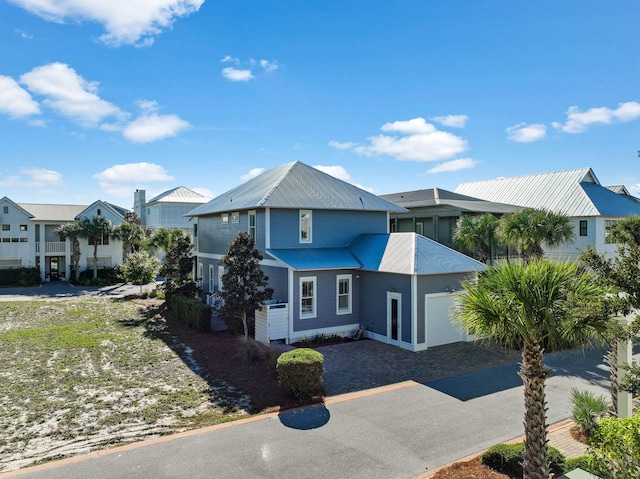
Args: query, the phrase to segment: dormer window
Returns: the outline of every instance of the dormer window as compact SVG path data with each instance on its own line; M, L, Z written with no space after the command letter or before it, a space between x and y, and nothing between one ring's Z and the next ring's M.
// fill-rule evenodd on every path
M97 216L100 217L101 215L101 210L99 207L97 210Z

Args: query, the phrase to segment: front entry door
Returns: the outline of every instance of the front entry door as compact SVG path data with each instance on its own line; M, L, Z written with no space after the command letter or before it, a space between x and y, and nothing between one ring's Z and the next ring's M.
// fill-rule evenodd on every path
M401 293L395 292L387 292L387 337L390 342L397 342L401 341L402 335L401 336L402 314L402 297Z
M50 273L50 279L55 280L59 279L59 262L58 257L52 257L49 259Z

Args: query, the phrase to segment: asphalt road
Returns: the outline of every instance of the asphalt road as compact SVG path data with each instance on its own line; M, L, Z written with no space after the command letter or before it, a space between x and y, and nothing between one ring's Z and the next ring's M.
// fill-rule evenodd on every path
M79 460L48 464L43 471L19 471L21 477L33 479L187 478L191 479L210 478L329 478L406 479L485 449L493 444L521 436L523 432L523 394L516 363L426 383L403 383L385 390L329 399L328 403L201 431L90 455ZM548 422L552 424L569 417L569 396L572 386L606 395L608 370L601 361L602 351L573 351L547 355L546 360L554 375L547 380Z

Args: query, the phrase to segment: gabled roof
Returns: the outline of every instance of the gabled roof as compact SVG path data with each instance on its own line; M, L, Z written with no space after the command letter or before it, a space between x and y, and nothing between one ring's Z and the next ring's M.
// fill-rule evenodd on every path
M22 203L19 205L31 215L33 221L69 222L73 222L76 216L86 209L87 205L75 205L53 204L40 204Z
M290 208L380 211L405 211L404 209L375 195L318 170L301 162L292 162L269 170L239 186L190 211L186 216L196 216L224 212L257 208Z
M640 215L640 205L627 197L617 194L601 185L591 168L578 169L474 182L462 183L456 188L455 192L491 201L516 205L524 207L546 209L559 213L563 213L571 217Z
M427 275L478 271L484 269L486 265L416 233L393 233L389 234L364 234L357 237L347 248L304 248L267 250L268 253L297 271L344 269L359 269L371 271L412 275Z
M363 270L393 273L425 275L468 272L479 271L485 269L485 265L465 255L423 236L413 233L393 233L389 234L370 234L360 235L349 247L352 252L361 261Z
M84 213L96 207L102 207L106 208L112 212L116 216L123 220L128 210L126 209L101 200L98 200L86 207L80 212L76 216L74 219L78 219L83 216L87 216Z
M423 189L380 195L380 197L407 209L416 208L438 206L449 206L459 210L467 212L488 213L509 213L521 208L517 206L492 202L460 194L439 188L435 188Z
M155 202L170 203L186 203L201 204L206 203L210 199L192 190L182 186L180 186L164 192L151 199L145 203L145 206Z
M9 198L5 196L2 198L0 198L0 203L7 202L11 204L19 210L22 211L23 214L31 219L32 219L34 215L25 209L24 206L16 203Z

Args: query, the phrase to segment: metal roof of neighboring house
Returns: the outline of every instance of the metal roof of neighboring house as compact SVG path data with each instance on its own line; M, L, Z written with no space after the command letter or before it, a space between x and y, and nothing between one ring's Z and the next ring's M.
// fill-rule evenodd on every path
M367 234L358 236L349 247L353 253L362 263L362 270L406 274L425 275L470 272L479 271L485 269L485 265L465 255L423 236L413 233L393 233L389 234Z
M307 248L285 249L268 249L268 253L297 271L311 270L352 269L358 269L362 266L347 247L341 248Z
M145 203L145 206L151 203L157 202L170 203L185 203L202 204L208 202L210 198L208 198L192 190L182 186L180 186L164 192L151 199Z
M42 204L20 203L19 206L28 212L33 216L32 221L74 222L77 215L78 215L87 208L87 205L73 205L51 204Z
M80 218L78 217L85 216L83 213L88 210L93 209L93 207L103 206L111 210L116 216L120 216L123 220L126 214L129 210L119 206L118 206L101 200L97 200L90 205L85 207L82 211L77 214L74 220Z
M460 194L436 187L427 189L409 191L380 195L380 197L405 208L409 209L413 208L437 206L450 206L461 211L483 213L507 213L515 211L522 208L514 205L493 202Z
M380 211L405 211L405 209L357 187L336 178L317 169L300 162L292 162L269 170L239 186L190 211L186 216L195 216L255 208L296 208Z
M456 188L455 192L491 201L516 205L524 207L546 209L573 217L604 216L624 216L632 214L640 215L640 204L625 196L616 193L600 185L598 180L591 168L578 169L474 182L462 183Z

